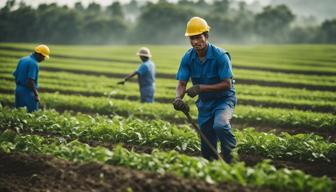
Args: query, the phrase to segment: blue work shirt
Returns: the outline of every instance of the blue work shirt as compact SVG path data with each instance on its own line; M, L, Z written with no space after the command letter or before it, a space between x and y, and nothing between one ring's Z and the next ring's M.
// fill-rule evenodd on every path
M139 67L136 72L140 75L138 75L138 80L140 87L140 89L144 87L153 86L154 88L155 76L155 67L154 63L150 60L146 60L148 61L143 62Z
M13 74L15 77L15 79L16 85L25 86L27 86L28 80L29 78L33 80L34 80L34 85L37 89L38 85L38 78L39 68L38 63L36 59L33 54L32 55L24 57L20 59L16 69L13 73Z
M182 59L176 76L176 80L187 81L191 78L193 85L202 84L208 84L206 85L216 84L226 79L233 79L232 67L229 54L225 51L209 43L208 44L208 49L205 57L202 63L197 55L196 50L192 48L188 50ZM235 94L235 90L232 82L232 86L230 89L216 92L210 92L200 93L196 103L199 112L198 119L199 124L202 125L207 122L210 118L214 116L216 110L224 109L228 105L233 108L237 101Z
M29 78L34 80L34 85L36 89L38 86L38 78L39 68L38 63L33 54L32 55L25 57L21 58L19 61L15 71L14 70L13 74L15 77L16 86L15 95L15 105L17 108L22 107L26 107L28 111L28 112L32 112L39 109L38 108L39 106L32 89L27 87L28 80Z

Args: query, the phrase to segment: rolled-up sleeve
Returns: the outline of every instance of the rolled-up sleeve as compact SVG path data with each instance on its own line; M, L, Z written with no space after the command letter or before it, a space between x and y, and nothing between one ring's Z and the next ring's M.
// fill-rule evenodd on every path
M233 78L233 75L231 62L229 56L225 53L222 52L219 57L218 60L218 75L220 78L220 80L228 79Z
M148 70L147 66L145 64L141 64L137 70L137 73L139 73L139 75L144 75Z
M39 66L35 63L31 62L30 64L29 62L28 73L28 78L35 80L37 79L38 67Z
M189 58L187 53L182 59L180 63L178 71L176 75L176 80L187 81L189 80L190 76L190 69L189 62L190 64Z

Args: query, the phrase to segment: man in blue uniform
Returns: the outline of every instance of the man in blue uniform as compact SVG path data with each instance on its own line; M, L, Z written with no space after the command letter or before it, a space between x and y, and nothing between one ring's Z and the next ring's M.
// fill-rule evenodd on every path
M131 73L125 77L122 81L118 82L118 84L123 84L128 80L133 77L133 76L138 75L138 80L141 98L141 102L146 103L152 103L154 102L155 82L155 66L153 62L150 59L152 56L149 49L145 47L142 47L137 54L140 58L142 62L138 69L132 73Z
M43 61L49 58L50 50L46 45L40 45L35 48L35 52L28 56L24 57L20 59L15 71L13 73L15 80L16 84L15 99L15 108L23 107L27 107L28 112L32 112L38 110L39 106L38 105L40 98L38 92L38 78L39 68L38 63Z
M232 68L230 60L230 55L225 51L213 45L208 42L208 33L210 28L205 20L199 17L193 17L188 22L185 36L189 37L192 48L186 52L181 61L176 77L178 84L176 90L176 97L173 103L175 110L188 111L189 109L188 105L182 101L185 93L191 97L199 96L196 102L198 110L198 121L201 131L217 150L217 142L219 139L221 146L221 155L226 162L230 163L232 158L231 153L232 149L236 146L236 140L231 130L230 120L232 117L234 108L237 101L233 84L233 77ZM209 160L218 159L217 154L213 152L203 139L201 139L201 148L202 156ZM193 86L186 90L187 82L191 78Z

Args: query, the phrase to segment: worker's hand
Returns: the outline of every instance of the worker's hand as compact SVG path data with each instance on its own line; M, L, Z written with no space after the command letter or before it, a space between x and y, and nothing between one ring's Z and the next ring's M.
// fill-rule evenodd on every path
M200 85L195 85L190 88L186 90L186 92L188 95L189 96L193 98L194 97L200 93Z
M36 101L39 102L40 102L40 98L39 95L36 95L35 98Z
M185 104L181 98L177 97L177 99L176 97L173 103L174 109L179 111L188 112L190 111L188 110L190 110L188 105L186 103Z
M124 85L126 81L124 80L117 82L118 85Z

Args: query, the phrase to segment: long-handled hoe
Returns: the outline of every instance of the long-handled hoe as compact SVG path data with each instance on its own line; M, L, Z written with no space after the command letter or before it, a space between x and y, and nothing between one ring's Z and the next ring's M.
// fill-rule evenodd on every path
M190 112L184 111L183 112L187 118L188 122L192 125L192 127L198 134L206 143L210 148L214 154L216 154L218 158L220 161L224 161L222 157L219 154L216 149L210 142L206 137L201 131L200 129L195 123L189 113Z

